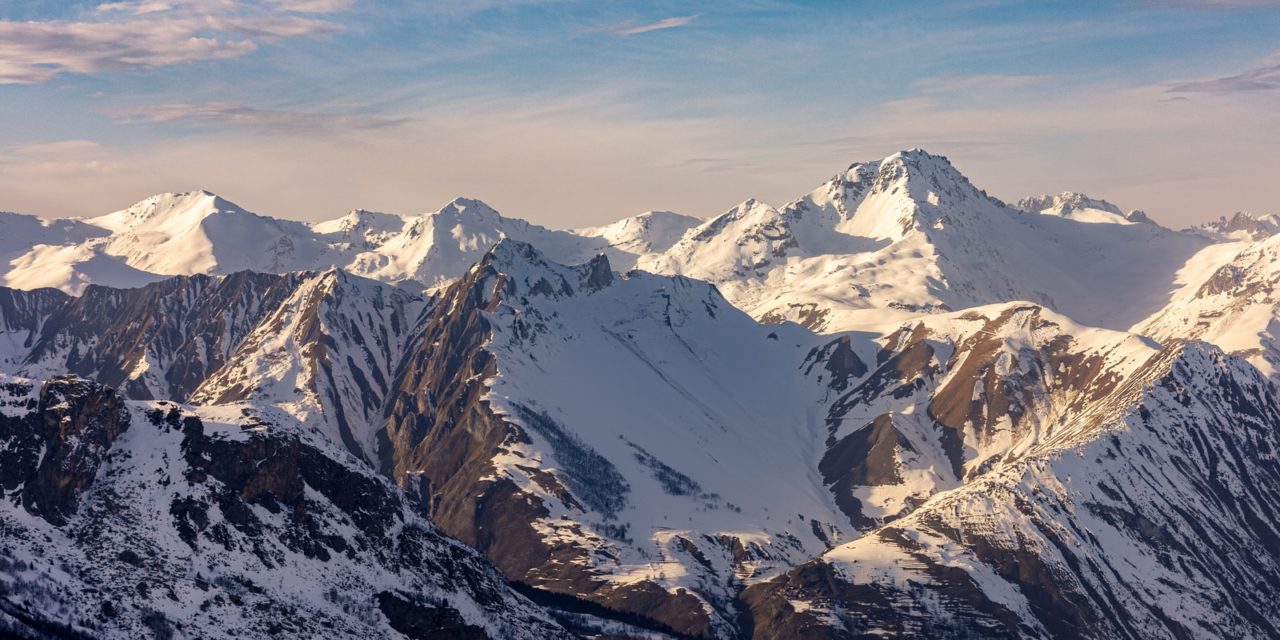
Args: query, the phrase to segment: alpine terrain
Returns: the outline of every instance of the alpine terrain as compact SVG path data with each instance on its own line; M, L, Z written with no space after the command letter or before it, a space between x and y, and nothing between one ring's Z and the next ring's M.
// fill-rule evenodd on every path
M310 224L256 214L209 192L156 195L126 209L80 220L0 213L0 637L27 638L896 638L1280 638L1280 221L1242 213L1191 229L1167 229L1146 214L1072 191L1004 203L970 182L947 158L916 149L845 167L788 204L747 200L710 220L654 210L601 227L549 230L463 197L420 216L357 210L335 220Z

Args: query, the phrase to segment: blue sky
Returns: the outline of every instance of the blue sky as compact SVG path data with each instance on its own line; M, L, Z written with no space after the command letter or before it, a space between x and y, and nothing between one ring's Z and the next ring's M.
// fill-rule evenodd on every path
M445 0L438 2L363 2L356 0L131 0L103 3L0 0L0 208L52 215L91 215L125 206L154 192L208 188L263 214L306 219L330 218L356 207L405 212L431 211L457 194L482 198L506 213L557 227L596 224L651 208L711 216L750 196L780 204L812 188L848 164L916 146L946 155L979 185L1005 200L1040 192L1075 190L1147 212L1177 226L1240 210L1280 213L1280 2L1261 0L1086 2L785 2L774 0L705 3L514 0Z

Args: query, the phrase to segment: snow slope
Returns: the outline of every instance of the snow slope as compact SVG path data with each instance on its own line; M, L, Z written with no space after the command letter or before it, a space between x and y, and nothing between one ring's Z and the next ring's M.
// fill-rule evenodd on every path
M305 269L316 262L327 249L313 238L305 224L258 216L205 190L181 194L166 194L152 197L124 210L87 220L91 224L111 231L111 237L101 250L108 255L123 257L128 265L147 272L170 275L208 274L252 270L273 273Z
M1067 218L1081 222L1112 224L1134 224L1142 222L1150 222L1142 212L1135 211L1127 215L1116 206L1106 201L1093 199L1083 194L1072 192L1065 192L1060 194L1025 198L1017 203L1016 208L1028 212Z
M702 219L667 211L650 211L606 225L573 230L577 235L602 238L608 242L608 247L632 256L639 256L666 251L678 241L691 229L702 223ZM620 264L620 268L629 268L624 264Z
M58 288L77 294L91 281L112 286L135 286L160 279L155 275L130 267L118 258L102 254L93 248L103 243L111 231L77 220L50 220L22 214L0 212L0 284L23 289Z
M1186 282L1170 305L1136 326L1134 330L1161 340L1194 339L1210 342L1230 353L1247 359L1274 380L1280 373L1280 303L1275 292L1280 279L1280 236L1272 235L1254 243L1242 242L1220 244L1222 255L1236 254L1223 264L1219 259L1189 266L1182 279Z
M804 197L779 209L753 200L693 230L664 255L642 259L639 267L662 273L677 273L712 281L735 305L766 321L793 320L819 330L865 327L877 317L897 321L915 315L1013 300L1029 300L1049 307L1087 325L1124 329L1168 303L1175 272L1212 241L1195 234L1170 231L1153 224L1098 225L1060 216L1030 214L1004 205L970 183L945 158L914 149L876 162L856 164Z

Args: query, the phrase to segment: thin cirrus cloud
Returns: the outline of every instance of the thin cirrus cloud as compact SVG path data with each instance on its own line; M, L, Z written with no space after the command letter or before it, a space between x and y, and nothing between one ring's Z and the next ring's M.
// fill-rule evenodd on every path
M113 173L121 168L121 164L104 151L97 142L79 139L27 144L0 150L0 175L15 176L23 180L35 176L63 179L69 176L87 176Z
M160 1L136 1L134 2L113 2L101 3L95 7L95 11L99 13L104 13L119 12L134 15L143 15L173 10L174 7L172 3Z
M912 84L913 88L922 93L931 94L939 94L963 92L1011 90L1039 83L1049 79L1048 75L984 74L973 74L971 75L957 75L933 76L920 79Z
M620 37L627 37L662 30L684 27L695 21L700 16L694 15L671 17L648 23L637 24L630 21L614 25L605 29L606 32Z
M157 124L174 123L201 126L230 127L280 132L293 132L311 130L327 130L331 131L379 129L397 126L412 121L408 118L395 118L360 112L327 112L263 109L229 102L208 102L204 103L175 103L141 106L115 110L112 114L118 122L130 124Z
M95 12L105 14L114 12L135 15L182 11L209 14L225 14L244 9L244 3L239 0L120 0L96 5ZM355 4L354 0L267 0L256 3L267 9L286 12L319 14L336 13L347 10Z
M1153 6L1176 6L1204 9L1241 9L1280 6L1280 0L1166 0L1162 3L1153 3Z
M1246 70L1242 73L1215 78L1181 83L1174 85L1168 90L1172 93L1191 93L1222 94L1265 91L1280 89L1280 64L1274 64Z
M335 0L288 0L247 8L231 0L190 0L186 2L141 1L101 3L88 20L0 21L0 84L39 84L63 73L89 73L132 68L152 68L201 61L235 59L257 50L260 42L321 35L341 30L340 23L306 14L339 10L345 3Z
M355 4L355 0L271 0L270 5L279 10L301 13L335 13L347 10Z

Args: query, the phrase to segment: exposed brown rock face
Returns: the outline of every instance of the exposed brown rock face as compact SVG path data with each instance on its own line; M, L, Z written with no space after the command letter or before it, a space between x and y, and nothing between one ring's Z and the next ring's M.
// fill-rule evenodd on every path
M862 516L862 504L850 494L853 486L872 486L896 484L902 481L898 471L898 450L913 451L911 443L893 426L891 415L885 414L878 417L867 427L848 434L828 448L819 464L819 470L835 495L837 503L851 519L855 527L870 528L876 521Z
M421 322L417 338L397 374L381 448L382 470L407 488L419 483L421 497L439 523L454 535L471 544L478 542L477 502L472 488L492 470L489 460L507 439L521 437L517 430L492 413L482 397L485 392L484 381L497 371L491 355L483 348L488 336L488 324L482 313L497 304L496 292L483 292L478 284L485 279L498 277L494 272L476 268L465 280L449 288L431 314Z
M1200 637L1275 637L1279 631L1274 615L1280 570L1280 468L1273 454L1280 449L1280 391L1255 369L1213 348L1195 344L1169 346L1095 402L1093 413L1073 416L1060 428L1067 433L1091 433L1067 449L1044 447L933 501L907 517L876 530L846 547L862 554L837 549L774 580L748 588L742 597L752 612L756 638L859 638L871 633L889 637L1195 638ZM1215 609L1176 609L1161 603L1182 599L1219 602ZM877 569L859 569L880 559L901 577L884 579Z
M742 597L750 612L754 639L816 640L884 637L899 638L970 638L1013 639L1036 636L1031 628L1021 625L1015 615L997 603L992 602L967 576L962 569L927 563L923 577L929 580L929 590L946 594L939 599L963 611L963 615L947 616L903 606L910 595L877 585L850 584L829 564L815 561L800 566L778 579L748 587ZM796 598L806 601L820 602L840 611L841 619L857 622L836 627L815 612L798 610L787 601ZM871 535L885 537L909 547L912 543L895 530ZM922 563L930 562L922 555Z
M1006 420L1020 437L1029 430L1026 419L1047 422L1058 412L1049 408L1055 403L1079 410L1111 392L1120 379L1115 374L1104 370L1101 354L1081 354L1074 348L1072 336L1059 335L1041 346L1007 354L1001 336L1014 324L1018 331L1031 333L1054 330L1058 326L1043 316L1040 306L1010 307L985 323L983 327L958 345L946 365L951 377L934 392L928 407L929 415L963 443L965 426L973 426L979 439L990 439ZM976 475L989 466L979 463L973 470ZM975 397L974 388L982 389L981 396Z
M934 469L952 487L1017 458L1015 443L1031 444L1054 433L1060 419L1085 410L1113 392L1121 377L1105 367L1105 354L1083 350L1038 305L1011 305L987 313L970 312L957 318L969 326L957 336L936 332L927 321L907 326L888 336L871 372L856 377L835 375L846 368L840 348L811 352L808 371L822 362L831 373L830 389L843 392L829 405L827 451L819 466L839 505L857 529L864 529L887 522L868 517L862 502L852 494L856 488L900 484L899 458L938 453L945 465ZM850 416L865 414L869 407L880 415L850 423ZM915 496L916 505L931 494Z
M789 303L786 308L767 312L760 317L760 322L766 324L780 324L792 317L800 325L815 331L820 331L825 327L830 315L830 310L820 307L814 303Z
M492 458L514 444L531 442L522 429L494 413L484 397L487 381L496 374L496 362L485 348L491 330L483 313L494 310L505 295L575 295L575 288L567 282L537 281L529 291L519 292L492 264L489 256L461 280L448 288L430 313L419 324L418 333L400 367L389 405L381 450L382 469L408 490L418 492L434 521L449 534L478 549L512 580L545 592L565 594L602 608L595 612L631 620L697 637L710 637L710 620L698 599L688 594L673 594L648 582L619 587L594 576L585 551L570 544L547 542L532 525L550 514L540 500L523 492L508 478L494 478ZM585 266L580 287L604 287L613 280L604 276L609 265L603 256Z

